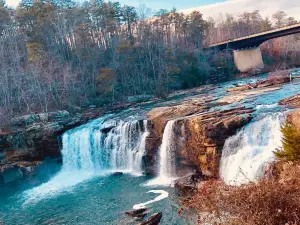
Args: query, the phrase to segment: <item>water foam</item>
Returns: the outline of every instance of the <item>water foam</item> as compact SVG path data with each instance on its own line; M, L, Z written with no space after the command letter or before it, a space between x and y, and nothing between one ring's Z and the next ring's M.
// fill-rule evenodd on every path
M256 121L250 124L235 135L226 140L223 150L222 155L220 169L220 176L227 184L236 185L242 185L260 179L264 174L266 165L276 160L273 152L282 146L281 139L282 139L281 126L284 116L281 112L267 117L258 121Z
M142 175L142 158L145 153L146 138L149 133L147 129L147 121L120 122L107 133L103 132L104 122L107 117L104 117L80 127L76 128L65 133L62 138L63 146L62 152L63 164L61 171L49 181L24 193L27 203L31 202L35 202L47 197L51 197L59 192L67 191L71 190L74 186L82 182L93 178L96 176L104 176L110 173L117 172L129 173L133 175Z
M175 121L174 120L168 122L164 130L162 142L159 153L159 175L155 179L151 180L144 185L149 186L160 186L158 185L167 186L172 185L174 180L176 179L175 153L176 149L176 145L177 141L175 135L174 136Z
M159 196L152 200L148 201L144 203L137 204L133 206L133 209L138 210L136 209L141 209L146 208L147 205L160 201L166 198L168 198L169 194L169 193L163 190L150 190L152 191L148 191L147 193L151 193L160 194Z

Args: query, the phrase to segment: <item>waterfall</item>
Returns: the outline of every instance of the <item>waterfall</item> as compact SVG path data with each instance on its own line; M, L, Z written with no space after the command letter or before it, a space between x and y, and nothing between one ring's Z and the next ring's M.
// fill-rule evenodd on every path
M220 169L220 176L227 184L236 185L240 185L255 181L256 181L264 175L265 167L267 164L276 160L273 153L276 149L281 147L282 134L280 129L284 116L282 113L271 115L260 120L253 122L244 128L234 136L233 136L226 140L222 153Z
M107 124L105 121L108 117L103 117L80 127L73 129L63 134L62 140L63 146L62 153L63 163L61 171L48 182L26 192L27 199L31 200L38 199L64 189L75 185L85 180L92 178L96 176L118 171L135 175L142 175L143 168L142 163L142 158L145 153L146 138L149 133L147 129L147 121L118 122L114 128L107 132L103 131Z
M116 127L112 129L106 134L101 131L101 125L96 127L92 123L91 125L72 130L63 135L63 148L62 152L63 160L63 170L68 171L75 170L92 172L113 171L111 172L118 171L140 174L142 173L142 157L145 152L145 140L148 134L147 127L147 121L141 121L123 122L121 121Z
M141 175L142 171L142 158L145 153L146 138L149 134L147 127L147 121L143 121L143 124L141 121L125 122L124 124L123 122L118 126L110 131L104 141L104 148L103 156L108 156L107 162L110 163L111 170L116 171L120 171L129 172Z
M146 185L152 186L155 185L171 185L174 180L176 177L176 168L175 163L176 145L177 141L176 139L175 132L174 134L175 121L174 120L168 122L164 130L161 147L160 146L159 157L159 168L158 177L148 182Z

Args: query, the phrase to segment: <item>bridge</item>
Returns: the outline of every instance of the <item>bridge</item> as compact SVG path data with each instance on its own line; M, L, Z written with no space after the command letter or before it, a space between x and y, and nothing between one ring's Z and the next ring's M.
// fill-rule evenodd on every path
M263 69L264 65L260 48L259 46L264 42L268 40L289 35L293 34L300 33L300 23L292 25L272 30L256 34L234 39L223 42L218 43L207 46L205 49L211 49L216 48L220 50L229 49L234 50L234 58L235 64L240 72L247 72L252 71L256 69Z

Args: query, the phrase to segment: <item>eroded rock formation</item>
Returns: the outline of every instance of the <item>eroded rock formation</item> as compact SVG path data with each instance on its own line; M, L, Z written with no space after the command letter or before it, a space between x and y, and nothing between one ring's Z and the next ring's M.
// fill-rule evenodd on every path
M67 111L62 111L46 113L34 114L23 116L12 119L9 130L0 132L0 174L10 170L14 170L18 172L33 170L46 157L60 157L60 152L61 146L60 135L70 129L85 123L91 119L96 118L104 113L104 110L89 110L83 113L79 113L75 115L70 115Z
M147 142L147 151L151 158L155 153L161 143L164 128L168 120L176 120L174 135L176 135L177 144L176 142L177 167L178 169L190 167L191 169L194 166L201 169L206 176L214 177L218 176L219 161L222 148L226 139L232 135L250 121L253 110L243 107L230 109L230 110L208 112L206 105L196 106L186 104L171 107L155 108L147 114L152 124L151 133Z
M280 74L275 74L266 79L261 81L257 81L256 83L252 84L246 84L241 86L230 88L226 91L229 92L233 92L244 91L253 89L258 88L263 88L267 87L281 84L286 83L291 81L291 79L289 76L288 72L284 71Z
M300 94L296 95L282 100L278 103L281 105L285 105L292 108L300 108Z
M300 109L298 109L293 111L288 113L287 117L287 121L295 126L296 126L296 129L297 127L300 132Z

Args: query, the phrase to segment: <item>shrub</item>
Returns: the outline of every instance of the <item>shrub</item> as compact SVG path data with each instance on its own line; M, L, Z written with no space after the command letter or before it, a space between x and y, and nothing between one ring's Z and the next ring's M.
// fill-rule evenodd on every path
M228 224L263 225L279 225L286 224L293 225L300 224L300 173L300 164L296 162L292 164L284 163L277 165L279 174L277 179L272 181L261 181L242 186L229 186L220 181L209 181L203 183L196 194L192 193L191 197L183 203L189 208L196 210L198 215L198 224Z
M283 134L283 138L282 140L283 148L274 153L279 160L293 161L300 160L300 133L298 129L293 125L287 122L286 123L285 125L281 127L281 130Z

